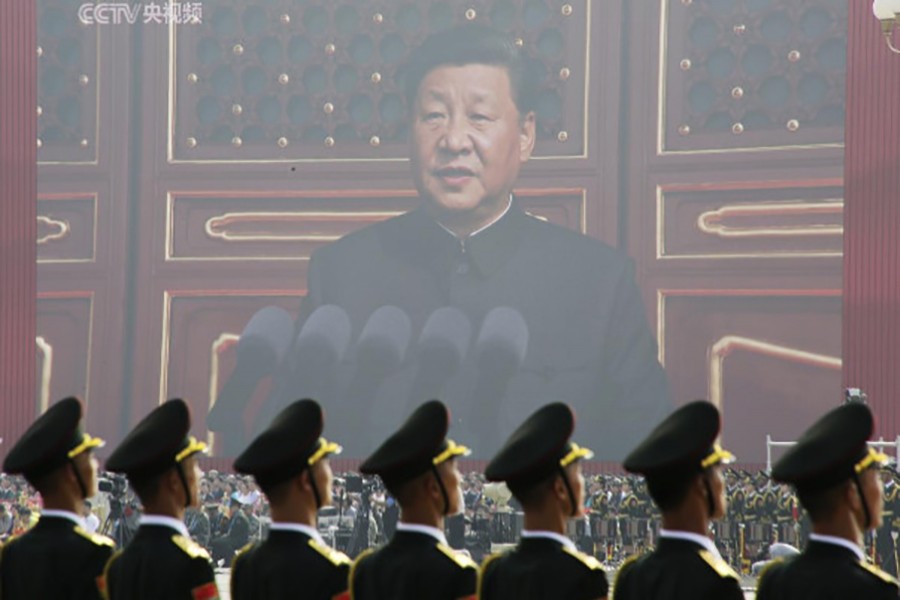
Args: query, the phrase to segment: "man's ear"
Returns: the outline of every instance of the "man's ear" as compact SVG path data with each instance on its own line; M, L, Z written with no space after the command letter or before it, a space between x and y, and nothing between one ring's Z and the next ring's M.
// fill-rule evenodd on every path
M844 485L844 488L842 494L847 505L856 513L863 513L863 500L860 493L855 484L852 480L848 480Z
M536 117L534 111L530 111L521 118L519 127L520 145L520 162L526 162L532 155L536 139Z
M299 490L306 492L312 493L311 474L311 469L304 469L301 473L296 476L295 481L295 485L297 485Z
M441 485L438 480L440 473L439 471L437 475L432 471L428 476L422 478L419 483L426 494L437 506L443 507L444 498L441 489Z
M552 479L551 488L554 495L560 503L567 507L570 507L570 502L568 490L565 482L563 479L563 474L561 473Z

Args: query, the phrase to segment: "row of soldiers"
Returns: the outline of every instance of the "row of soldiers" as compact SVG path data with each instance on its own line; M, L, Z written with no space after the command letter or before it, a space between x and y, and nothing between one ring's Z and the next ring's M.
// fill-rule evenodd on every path
M524 528L515 549L488 557L481 566L449 547L443 533L444 519L464 508L457 459L470 451L447 438L450 414L440 401L425 402L360 465L362 473L379 476L400 507L400 519L388 544L359 554L355 562L325 544L315 527L317 511L331 500L333 479L328 460L341 446L324 438L324 411L311 399L290 404L234 461L235 471L253 476L270 503L272 522L268 537L241 550L232 562L231 591L234 600L288 598L382 600L444 599L597 600L609 597L608 579L599 561L577 549L565 534L568 519L583 516L585 488L581 465L593 452L571 441L576 417L565 403L552 403L537 410L514 432L484 470L487 481L505 482L524 510ZM135 538L114 554L111 540L85 531L79 515L82 502L96 491L97 462L92 451L104 442L82 431L82 403L72 397L55 404L31 426L5 459L4 471L21 474L40 491L45 506L36 527L6 544L0 554L0 595L7 600L87 598L212 600L220 597L208 553L190 538L183 522L185 508L198 504L199 456L206 446L189 435L191 414L183 400L169 400L143 419L111 454L106 468L125 474L145 508ZM775 563L761 577L757 599L898 598L897 581L866 562L861 547L863 534L881 524L883 503L879 466L887 459L866 445L874 427L871 413L864 404L847 404L829 413L811 427L773 469L774 480L792 484L814 525L806 551L791 560ZM616 600L675 599L743 599L739 577L723 559L709 533L711 523L727 515L723 466L734 458L716 443L721 427L719 411L709 402L697 401L679 408L661 423L624 459L625 470L644 476L649 495L663 516L656 549L624 562L614 584Z

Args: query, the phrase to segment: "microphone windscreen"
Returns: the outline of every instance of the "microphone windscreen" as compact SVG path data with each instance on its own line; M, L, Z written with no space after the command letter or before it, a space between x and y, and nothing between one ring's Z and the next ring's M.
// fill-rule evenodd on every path
M332 360L341 361L350 343L351 333L351 325L349 317L344 309L336 305L322 305L314 310L303 325L297 337L296 347L299 355L297 359L302 359L310 351L316 352L323 351L327 352Z
M471 339L471 323L464 313L457 308L448 306L437 309L430 315L423 327L418 342L420 361L434 361L440 363L441 367L451 372L455 372L460 366L467 352Z
M294 325L291 315L285 310L279 307L270 306L257 311L246 324L238 342L237 355L238 364L244 361L256 362L260 354L264 354L269 367L268 372L272 372L283 359L292 341Z
M399 368L403 362L411 339L412 325L409 316L402 310L396 306L386 305L375 310L369 318L360 335L357 346L357 362L365 368L377 363L379 370L390 371Z
M485 317L475 345L476 359L480 363L497 363L489 368L503 368L518 369L524 360L527 351L529 335L527 326L524 318L518 310L508 307L495 307Z

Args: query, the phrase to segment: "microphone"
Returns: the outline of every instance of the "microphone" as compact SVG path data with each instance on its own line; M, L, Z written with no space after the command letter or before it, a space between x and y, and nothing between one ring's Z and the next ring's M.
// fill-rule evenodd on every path
M247 403L252 396L260 380L273 373L284 357L291 342L293 327L293 319L287 311L279 307L269 306L255 312L242 331L236 349L236 365L217 397L214 405L207 416L206 423L208 429L212 431L226 431L240 429L240 418Z
M351 326L349 317L344 309L336 305L328 304L316 308L302 325L294 343L282 366L278 384L259 413L256 421L259 432L266 427L277 414L293 400L300 398L313 398L326 405L335 398L339 365L343 359L350 342Z
M356 348L356 368L344 398L344 409L339 418L330 421L330 429L336 433L349 456L364 455L370 448L365 447L370 425L369 419L378 389L386 377L398 370L404 362L411 337L412 325L409 316L396 306L386 305L375 310L370 316L359 336Z
M471 418L468 428L477 434L473 444L477 442L481 453L494 450L487 442L492 439L496 446L499 421L499 407L511 379L519 370L523 362L527 351L529 334L525 319L518 310L508 307L496 307L486 315L474 347L475 360L478 370L469 412Z
M346 399L351 402L358 400L371 400L380 384L387 376L398 370L404 361L411 337L412 325L409 316L397 306L387 305L375 310L370 316L359 336L356 349L356 370L349 386Z
M447 306L437 309L426 320L417 343L416 354L418 366L408 399L408 412L426 400L439 397L442 390L446 383L459 369L466 355L471 339L471 323L464 313L456 308Z

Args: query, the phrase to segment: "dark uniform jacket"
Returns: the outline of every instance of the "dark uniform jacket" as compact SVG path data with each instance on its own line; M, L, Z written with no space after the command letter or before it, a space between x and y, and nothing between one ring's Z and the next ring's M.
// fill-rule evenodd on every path
M202 547L173 528L163 525L141 524L134 537L124 550L116 552L105 569L108 600L218 600L219 596L209 555Z
M478 594L479 600L594 600L607 597L608 586L605 574L599 562L594 558L567 547L555 540L546 538L523 538L515 549L507 553L490 556L483 564Z
M0 551L0 596L5 600L28 600L43 599L66 600L98 599L102 597L103 569L113 552L113 541L104 536L88 533L69 518L44 515L31 530L10 540Z
M463 366L437 394L454 414L453 438L488 457L520 423L521 415L533 412L550 398L570 404L578 415L580 436L592 440L598 458L618 459L671 410L665 375L657 359L657 343L650 330L630 259L600 241L528 215L514 203L506 215L493 225L462 242L439 225L421 208L350 234L313 254L308 271L308 295L303 302L298 327L316 307L334 303L348 312L354 340L377 308L391 304L405 311L412 321L412 338L405 366L382 381L375 397L351 398L355 410L333 411L329 426L349 454L363 454L392 432L396 418L422 403L427 398L409 398L417 369L415 344L426 320L436 309L450 305L462 311L472 323L472 348L487 312L497 307L510 307L522 313L528 329L527 351L522 364L506 386L487 399L472 397L479 372L471 348ZM353 425L340 417L358 412L357 404L363 412ZM345 371L351 375L356 367L349 365Z
M842 600L853 599L878 600L887 599L896 600L898 596L897 582L891 576L875 567L859 560L856 554L848 548L826 542L810 541L805 551L797 556L773 562L761 575L757 593L757 600Z
M391 541L380 549L366 551L358 557L351 570L350 594L353 600L454 600L475 597L477 574L477 566L473 561L457 554L449 547L427 534L407 531L397 531Z
M211 533L210 520L207 514L201 509L189 510L185 518L185 523L192 538L199 544L204 547L208 548L210 543Z
M217 560L221 558L225 560L225 564L230 563L234 556L235 552L244 547L250 540L250 531L251 527L249 519L242 509L236 509L229 520L224 534L211 540L210 544L213 558Z
M614 591L614 600L743 600L744 596L740 586L739 577L724 560L714 555L699 544L686 540L661 537L654 552L627 560L620 569L615 582Z
M271 530L266 541L249 545L236 556L232 566L231 579L231 596L233 600L277 600L289 598L297 600L344 600L348 598L348 577L351 561L347 556L321 543L304 533L296 531Z

